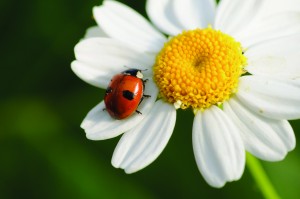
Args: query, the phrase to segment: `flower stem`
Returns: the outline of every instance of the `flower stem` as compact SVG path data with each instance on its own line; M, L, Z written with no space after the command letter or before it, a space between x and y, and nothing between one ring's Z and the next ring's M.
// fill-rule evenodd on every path
M254 179L257 184L263 195L266 199L280 199L280 197L277 193L275 189L264 170L258 159L257 159L253 156L251 154L247 153L246 158L247 166Z

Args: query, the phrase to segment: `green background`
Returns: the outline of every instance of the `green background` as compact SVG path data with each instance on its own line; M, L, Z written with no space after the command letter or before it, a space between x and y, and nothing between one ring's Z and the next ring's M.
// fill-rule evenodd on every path
M120 137L103 141L91 141L86 139L84 132L79 126L86 113L103 98L104 91L89 85L80 80L70 69L70 64L74 58L73 48L83 35L88 27L95 25L92 15L92 7L102 2L98 0L79 1L67 0L42 0L20 1L0 1L1 48L0 137L0 199L21 198L77 198L82 199L105 198L109 199L120 198L137 199L150 198L252 198L263 198L247 168L240 181L229 183L222 189L212 188L206 184L198 170L193 156L191 135L193 116L192 111L179 111L175 130L166 148L156 161L141 171L130 175L125 174L122 170L116 169L110 163L114 148ZM284 198L300 198L300 153L300 146L293 150L284 161L273 163L262 162L264 167L279 194ZM145 1L124 1L123 2L137 10L145 16ZM299 140L300 126L300 121L292 121L296 136Z

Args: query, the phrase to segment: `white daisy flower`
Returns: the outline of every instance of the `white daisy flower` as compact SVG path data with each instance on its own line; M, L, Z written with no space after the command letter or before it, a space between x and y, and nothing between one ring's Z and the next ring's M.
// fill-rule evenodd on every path
M87 138L93 140L109 139L123 134L113 154L112 163L114 167L124 169L126 173L133 173L147 166L157 158L168 142L175 126L177 108L191 108L195 114L193 126L193 148L198 168L208 184L214 187L222 187L227 182L237 180L241 177L244 169L246 151L263 160L272 161L282 160L295 146L295 137L292 128L287 120L300 118L300 12L283 12L266 17L262 14L268 9L272 9L272 1L252 0L245 1L235 0L222 0L217 6L214 0L148 0L146 6L147 13L154 26L134 10L116 1L105 0L102 6L94 7L93 13L98 26L88 29L86 37L75 46L76 59L72 64L73 71L83 80L95 86L106 89L111 77L124 70L125 65L143 70L144 76L149 80L145 86L145 93L152 96L143 100L138 109L142 114L135 114L123 120L112 119L105 109L103 101L88 113L81 126L85 130Z

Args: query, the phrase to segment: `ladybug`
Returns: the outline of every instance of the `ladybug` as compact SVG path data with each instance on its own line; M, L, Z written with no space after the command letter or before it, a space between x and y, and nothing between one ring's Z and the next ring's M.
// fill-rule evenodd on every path
M104 98L105 108L111 117L119 120L127 118L135 112L142 114L137 109L139 105L145 97L150 97L150 95L144 95L145 83L148 80L143 80L143 75L141 70L135 69L129 69L113 76L106 90Z

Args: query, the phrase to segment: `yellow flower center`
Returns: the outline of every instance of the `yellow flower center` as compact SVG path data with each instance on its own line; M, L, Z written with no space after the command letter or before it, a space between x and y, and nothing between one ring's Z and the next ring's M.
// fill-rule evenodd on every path
M174 37L167 42L156 58L156 62L153 67L154 75L154 79L160 91L160 96L167 101L174 104L176 108L180 108L184 109L190 107L196 110L203 110L215 104L219 105L229 98L232 94L236 92L239 78L243 74L247 59L243 54L242 48L240 43L235 41L232 37L209 27L205 29L198 29L186 31Z

